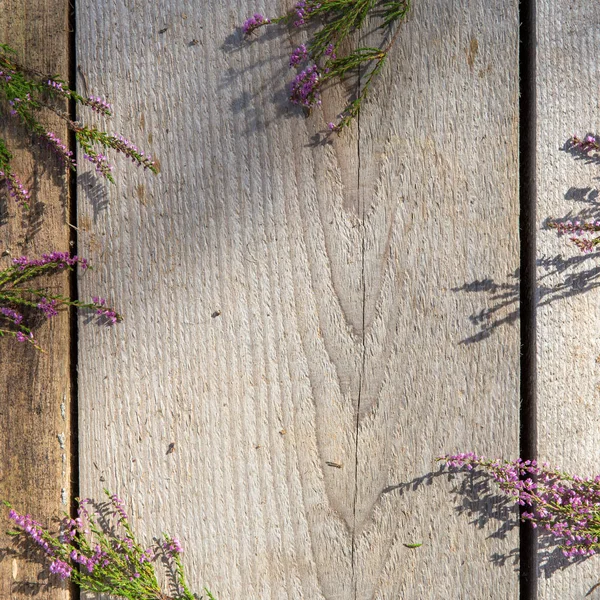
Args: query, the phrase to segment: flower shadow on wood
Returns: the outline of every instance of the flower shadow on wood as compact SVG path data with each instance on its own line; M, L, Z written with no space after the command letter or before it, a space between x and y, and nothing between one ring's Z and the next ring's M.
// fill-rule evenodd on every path
M19 579L13 581L11 588L13 594L17 594L23 597L34 597L41 594L43 598L46 593L60 585L60 579L50 573L45 556L41 549L23 535L12 539L12 546L0 548L0 562L20 560ZM24 564L29 566L26 574L21 571ZM34 565L40 567L38 572L34 575Z
M568 298L583 294L600 286L600 263L596 254L578 254L565 258L561 253L554 256L544 255L537 259L537 306L540 308ZM485 297L487 307L470 315L468 319L478 329L477 333L462 340L460 344L469 344L481 341L489 337L495 329L504 325L513 324L519 320L520 284L520 273L518 269L506 276L506 281L499 281L489 278L473 281L451 289L455 293L479 294ZM600 217L599 191L591 187L581 188L572 187L568 190L564 197L582 206L553 221L557 222L572 221L586 221ZM542 225L543 230L551 231L548 218ZM595 158L586 157L591 161Z

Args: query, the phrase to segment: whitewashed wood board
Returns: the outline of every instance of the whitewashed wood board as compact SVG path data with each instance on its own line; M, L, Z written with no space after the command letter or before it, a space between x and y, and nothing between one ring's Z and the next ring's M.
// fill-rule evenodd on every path
M81 283L81 294L103 291L126 314L124 323L112 329L81 326L79 348L81 494L98 496L105 484L129 500L136 528L149 538L165 531L181 536L193 587L208 586L218 598L438 598L450 588L457 598L518 598L516 513L487 499L452 493L462 480L431 476L439 453L462 450L513 457L518 453L519 337L514 274L518 267L517 133L518 121L517 2L499 1L492 18L483 0L417 2L358 125L331 145L310 144L343 105L339 90L325 97L326 110L307 118L286 103L287 57L300 36L280 30L244 44L237 28L251 13L278 14L286 2L83 1L77 7L77 60L92 91L106 91L117 112L110 126L136 139L160 159L161 173L156 179L118 162L118 185L109 187L82 173L79 191L79 244L97 267ZM476 317L485 310L483 330Z
M538 140L537 153L538 175L538 290L539 300L538 323L538 407L539 457L563 470L586 476L600 473L600 437L598 425L600 418L600 329L599 313L600 293L598 289L599 258L594 255L584 255L566 238L558 238L554 232L543 228L547 219L587 220L600 217L598 194L599 163L589 163L566 151L565 144L573 134L598 133L600 124L600 103L598 99L598 77L600 73L597 58L600 47L600 5L584 0L558 2L541 0L537 3L538 39ZM567 599L584 598L600 580L597 560L593 558L571 566L556 548L548 548L543 543L539 553L539 595L541 599L563 598ZM600 598L600 590L596 589L587 598Z

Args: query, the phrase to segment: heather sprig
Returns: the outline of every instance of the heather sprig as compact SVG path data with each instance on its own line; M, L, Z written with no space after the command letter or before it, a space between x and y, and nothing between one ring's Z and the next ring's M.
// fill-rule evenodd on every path
M43 113L52 113L62 119L74 134L83 151L85 159L93 163L98 173L114 183L112 172L113 168L104 152L111 149L123 154L133 162L156 173L157 167L152 159L127 139L117 134L109 134L95 127L74 121L64 111L65 100L70 100L103 116L111 116L112 107L99 96L83 96L68 87L68 83L57 76L44 74L21 64L16 60L14 51L6 45L0 43L0 113L15 119L30 133L56 153L66 167L75 170L76 164L73 153L63 141L43 123ZM20 204L27 207L30 194L23 186L11 166L12 156L4 139L0 138L0 182L5 184L10 195Z
M181 554L183 550L177 539L164 535L165 541L146 547L137 540L132 528L122 500L116 495L105 490L109 502L100 505L92 512L87 508L95 505L90 499L77 499L77 518L65 515L57 532L52 533L29 515L20 515L8 503L3 502L9 509L9 518L18 529L7 533L16 536L24 535L40 549L49 565L49 571L63 580L69 579L85 592L106 594L131 600L197 600L197 596L191 593L186 583ZM159 555L165 555L174 565L176 591L174 597L164 593L159 586L154 566ZM209 598L213 598L208 591Z
M559 235L569 235L572 242L579 247L582 252L587 253L593 252L596 246L600 245L600 236L593 237L588 234L600 232L600 220L596 220L585 222L566 220L568 221L549 221L547 224L548 227L556 230Z
M41 349L34 337L29 322L34 314L41 314L49 319L57 315L61 308L70 306L93 311L100 321L109 325L114 324L122 318L115 310L108 306L104 298L94 297L91 302L77 300L52 292L46 287L35 286L32 282L42 276L50 276L65 271L71 271L78 265L84 271L89 267L87 259L77 256L72 256L67 252L53 252L34 259L24 256L13 259L13 265L0 272L0 336L10 335L20 342L28 342Z
M594 233L600 232L600 220L596 219L586 222L568 220L564 221L556 220L551 220L546 223L548 227L556 230L559 235L568 235L570 240L584 253L591 253L600 243L600 236L594 237ZM581 138L575 135L570 138L565 145L565 149L576 156L592 161L596 161L600 160L600 142L597 136L588 133L585 137Z
M521 506L528 508L520 513L523 520L531 522L534 528L540 528L555 537L566 557L590 556L600 551L600 475L592 478L584 478L568 474L551 468L546 464L540 464L536 461L519 459L512 461L490 460L472 453L462 453L455 455L448 455L438 458L451 470L471 471L477 468L481 468L490 475L504 493L512 497Z
M358 91L340 114L336 123L330 122L327 127L332 131L340 132L358 116L363 102L368 94L373 80L382 70L388 53L396 40L399 28L387 43L384 35L380 48L362 47L346 52L347 40L351 34L361 29L371 16L380 18L379 28L388 29L406 17L410 7L410 0L299 0L287 14L274 18L269 18L257 13L244 22L241 29L247 38L262 26L283 22L294 28L317 25L309 28L311 39L292 51L289 63L291 68L301 69L290 85L290 99L292 103L300 105L309 111L322 104L321 93L326 84L344 80L352 74L358 78Z

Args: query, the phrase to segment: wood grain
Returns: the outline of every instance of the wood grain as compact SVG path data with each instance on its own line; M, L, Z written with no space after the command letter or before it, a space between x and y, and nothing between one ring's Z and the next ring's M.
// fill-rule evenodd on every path
M10 501L19 512L28 512L45 525L68 509L71 492L71 379L69 318L66 312L36 329L36 338L48 352L42 355L32 347L7 338L0 339L1 370L0 375L0 499ZM2 190L0 194L0 266L9 266L11 258L23 255L34 256L53 250L65 251L69 248L68 213L68 184L56 160L46 149L32 147L32 140L15 123L1 122L0 128L15 156L14 169L32 193L31 210L24 214ZM64 0L4 0L0 14L0 40L16 50L21 61L43 72L68 75L69 49L68 2ZM0 531L0 597L17 600L39 594L50 600L70 598L67 585L48 586L48 570L35 560L30 561L21 553L14 556L12 539L4 534L9 525L3 510ZM67 294L69 290L67 275L54 277L46 283L58 293ZM68 139L62 123L52 122L53 130L61 139Z
M538 393L539 457L562 470L582 475L596 475L600 470L600 441L597 424L600 417L600 339L598 335L598 258L594 255L584 255L565 238L558 238L554 231L543 229L546 219L598 219L598 163L582 160L582 156L566 151L565 144L573 134L599 133L600 115L597 88L599 69L596 58L600 47L600 6L583 0L574 2L538 1L538 219L541 229L538 234L538 288L539 300L538 323ZM547 547L543 540L539 554L540 598L584 598L600 580L596 561L592 559L571 566L555 547ZM600 598L600 590L595 589L587 598Z
M515 322L518 259L517 204L517 5L503 0L490 20L487 3L479 0L418 2L359 125L332 144L319 143L324 126L342 107L342 91L333 89L325 99L326 108L307 119L285 101L289 52L302 36L276 29L244 43L236 27L255 10L271 16L288 7L284 2L158 2L82 0L77 12L78 59L93 90L107 90L117 115L111 126L144 143L161 161L161 173L156 179L120 164L118 186L107 186L82 173L78 224L94 228L80 241L98 268L82 281L82 296L102 288L123 311L127 320L116 329L82 328L80 343L80 445L82 494L98 496L104 484L130 500L136 528L149 539L164 530L181 536L194 589L206 584L218 598L439 598L450 588L457 598L517 598L515 514L476 478L463 481L436 475L435 456L458 449L511 457L518 453L518 328Z

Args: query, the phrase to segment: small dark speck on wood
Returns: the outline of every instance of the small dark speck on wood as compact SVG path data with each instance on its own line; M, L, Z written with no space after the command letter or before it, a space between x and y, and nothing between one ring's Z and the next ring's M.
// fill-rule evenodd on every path
M340 469L342 468L342 464L331 461L326 461L326 464L331 467L334 467Z
M168 30L168 26L165 27L158 31L159 34L163 34Z
M221 311L219 310L215 311L211 314L212 319L213 318L215 318L221 315Z
M170 443L169 445L166 453L167 455L173 453L175 450L175 443Z

